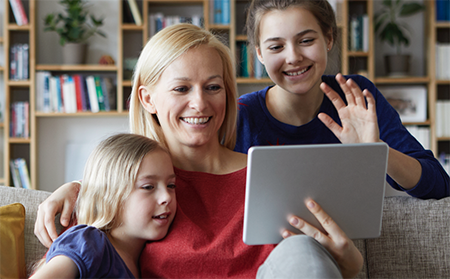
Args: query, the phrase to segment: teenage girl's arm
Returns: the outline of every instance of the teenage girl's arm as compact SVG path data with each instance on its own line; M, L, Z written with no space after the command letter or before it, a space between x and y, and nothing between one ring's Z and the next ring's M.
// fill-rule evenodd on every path
M54 222L56 214L61 213L60 222L63 226L68 226L73 212L80 187L80 183L71 182L63 185L51 194L44 202L39 205L35 224L34 233L42 244L48 248L50 247L53 242L58 236Z
M354 244L324 210L314 200L308 199L306 203L307 208L312 212L325 230L325 233L296 216L291 217L289 221L291 225L301 231L305 234L312 237L324 246L330 253L339 265L343 278L355 278L362 268L364 260L360 252ZM296 234L285 229L282 236L285 238Z
M339 95L330 87L323 82L320 87L331 101L337 110L343 126L338 125L333 119L324 113L320 113L318 117L336 136L342 143L359 143L380 142L379 131L376 110L375 101L372 94L366 89L363 92L356 83L351 79L346 80L341 74L335 76L344 93L347 101L347 106L343 101ZM405 189L409 189L414 188L419 181L422 174L422 167L418 160L394 149L390 147L389 151L387 171L389 176Z
M55 279L59 278L63 279L68 278L79 278L79 272L78 268L74 262L68 257L61 255L54 257L47 263L38 269L34 275L29 278L32 279L48 279L55 278Z

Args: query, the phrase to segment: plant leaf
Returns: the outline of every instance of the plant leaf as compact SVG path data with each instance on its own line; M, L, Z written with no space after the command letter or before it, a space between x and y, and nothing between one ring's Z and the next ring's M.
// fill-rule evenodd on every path
M403 17L410 16L417 13L422 11L426 8L422 5L418 3L406 3L402 5L399 15Z

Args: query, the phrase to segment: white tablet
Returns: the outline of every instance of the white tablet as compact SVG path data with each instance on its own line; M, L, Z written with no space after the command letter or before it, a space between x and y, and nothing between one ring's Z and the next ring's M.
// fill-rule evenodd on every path
M387 166L388 146L384 143L371 143L369 144L331 144L309 145L261 146L249 148L248 158L243 237L243 242L249 245L272 244L278 243L282 240L281 233L283 229L298 231L287 222L288 216L295 215L301 217L318 228L323 229L320 224L305 206L305 199L311 198L318 202L347 235L351 240L380 237Z

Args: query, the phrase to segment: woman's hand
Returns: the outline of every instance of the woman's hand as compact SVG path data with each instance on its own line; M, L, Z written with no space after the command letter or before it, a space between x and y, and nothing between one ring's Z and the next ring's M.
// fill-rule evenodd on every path
M48 248L50 247L52 243L58 236L54 222L56 214L61 213L60 220L61 225L68 226L74 209L80 187L80 184L75 182L71 182L63 185L51 194L44 202L39 205L37 215L34 231L35 234L41 243Z
M359 273L363 265L363 258L361 254L354 244L330 217L317 203L310 199L306 201L307 208L314 214L324 229L325 233L296 216L292 216L289 220L290 224L305 234L314 238L326 248L338 263L344 278L353 278ZM282 235L285 238L296 234L285 229Z
M375 101L372 94L366 89L363 92L356 83L351 79L346 80L341 74L335 76L344 93L347 101L347 106L338 93L325 83L321 83L320 87L331 101L337 110L341 121L342 127L336 123L333 119L324 113L320 113L318 117L335 135L342 143L359 143L376 142L380 141L379 136L379 131L375 105ZM367 107L365 99L367 99Z

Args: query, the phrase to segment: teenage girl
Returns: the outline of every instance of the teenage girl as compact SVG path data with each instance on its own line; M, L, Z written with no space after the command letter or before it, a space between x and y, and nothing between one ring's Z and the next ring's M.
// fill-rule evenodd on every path
M335 45L338 33L333 9L326 0L253 0L249 8L246 28L249 41L255 48L259 59L264 65L271 79L275 84L259 91L244 95L239 100L238 136L235 151L246 153L252 145L266 145L376 142L383 141L390 145L387 174L387 180L393 188L405 191L412 196L422 198L440 198L449 196L449 176L429 150L425 150L402 124L398 114L371 81L362 76L356 75L344 76L340 74L333 76L324 75L328 62L328 54Z
M117 134L101 142L89 157L85 167L83 181L77 201L76 211L77 225L69 229L55 240L46 255L46 263L38 269L32 278L140 278L138 262L140 255L146 241L155 241L164 238L176 213L175 176L170 155L157 142L146 137L133 134Z

